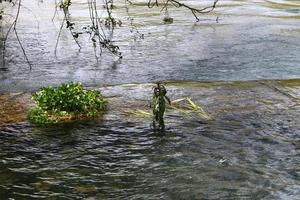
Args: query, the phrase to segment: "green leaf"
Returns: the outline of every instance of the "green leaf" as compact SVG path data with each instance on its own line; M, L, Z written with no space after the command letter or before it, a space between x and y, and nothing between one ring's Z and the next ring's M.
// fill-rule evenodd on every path
M53 123L57 123L61 119L65 120L72 117L75 113L81 116L85 116L88 118L92 118L100 115L104 111L105 107L105 101L102 96L100 92L95 90L84 90L80 82L76 83L70 82L60 86L56 88L48 87L43 88L39 91L33 94L32 98L35 102L37 106L30 111L29 110L28 116L29 120L35 123L42 124Z

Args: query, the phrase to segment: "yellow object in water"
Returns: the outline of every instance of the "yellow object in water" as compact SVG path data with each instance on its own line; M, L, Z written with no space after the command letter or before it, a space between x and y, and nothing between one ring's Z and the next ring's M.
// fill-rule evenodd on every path
M194 103L191 99L192 98L181 98L173 101L172 100L172 104L171 108L181 111L185 113L187 113L187 110L191 110L195 112L203 119L207 120L211 120L214 118L209 114L200 106ZM175 106L174 104L181 102L184 101L188 103L190 105L188 106Z
M153 115L149 112L144 111L139 109L132 111L130 111L126 112L132 115L134 115L140 117L146 117L144 118L148 117L151 117Z

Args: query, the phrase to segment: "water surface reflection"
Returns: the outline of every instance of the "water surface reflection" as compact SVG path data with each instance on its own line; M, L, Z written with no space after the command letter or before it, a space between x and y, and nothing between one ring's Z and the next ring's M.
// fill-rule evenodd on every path
M264 0L254 1L250 0L244 1L220 1L218 8L212 14L200 16L200 22L194 24L194 18L189 11L182 9L175 9L170 11L175 23L165 26L162 21L163 16L158 9L148 9L141 5L129 7L129 13L139 31L146 35L144 40L134 40L129 26L128 15L122 1L116 3L115 16L123 21L123 26L114 31L115 42L120 46L125 58L120 62L116 62L114 58L106 52L97 62L92 46L87 37L80 37L80 43L83 47L80 52L67 31L63 31L59 43L58 58L54 56L55 43L62 15L52 20L54 9L53 1L46 0L41 3L25 0L24 5L32 10L38 17L34 18L32 13L24 9L18 26L21 38L28 53L29 58L35 65L30 73L22 56L15 38L11 36L8 46L7 60L11 60L7 70L1 72L0 78L1 82L0 91L25 90L34 90L43 85L53 85L70 80L79 80L88 85L111 84L139 82L149 82L168 79L179 80L240 80L297 78L300 74L299 65L299 5L297 1ZM77 22L76 29L80 31L81 25L89 23L87 5L82 1L74 1L70 10L72 19ZM202 5L197 1L188 1L196 6ZM215 23L218 16L219 22Z

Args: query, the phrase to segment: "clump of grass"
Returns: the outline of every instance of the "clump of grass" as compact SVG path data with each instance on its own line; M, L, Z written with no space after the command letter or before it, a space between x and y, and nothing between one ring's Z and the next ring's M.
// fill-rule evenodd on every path
M211 120L214 118L206 112L202 107L194 103L190 98L186 98L186 99L190 105L190 108L194 111L202 118L206 120Z
M133 110L125 111L125 113L126 113L133 116L140 118L148 118L153 117L153 113L152 115L150 112L139 109L135 109L137 110Z
M94 118L100 116L104 112L105 106L105 101L102 95L99 91L93 90L84 90L80 82L75 83L71 82L60 86L56 88L50 87L45 87L40 90L32 95L32 100L36 103L36 107L30 109L28 113L28 119L33 123L42 125L73 121L76 120L87 119Z
M182 98L180 99L179 99L172 101L171 108L172 108L185 113L187 114L189 113L185 111L192 111L198 115L201 118L205 120L211 120L215 119L208 113L199 105L198 105L191 100L191 98ZM185 106L175 105L179 103L180 102L185 102L189 105Z

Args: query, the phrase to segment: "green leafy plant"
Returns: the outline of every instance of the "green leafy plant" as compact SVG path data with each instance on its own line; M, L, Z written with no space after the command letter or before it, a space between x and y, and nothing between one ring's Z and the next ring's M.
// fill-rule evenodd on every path
M99 91L93 90L84 90L80 82L76 83L70 82L60 86L56 88L50 87L45 87L40 90L32 95L32 98L36 104L36 107L30 109L28 113L28 119L32 122L38 124L47 124L63 122L71 121L79 119L83 119L94 118L100 116L103 112L105 108L105 101L103 97Z

